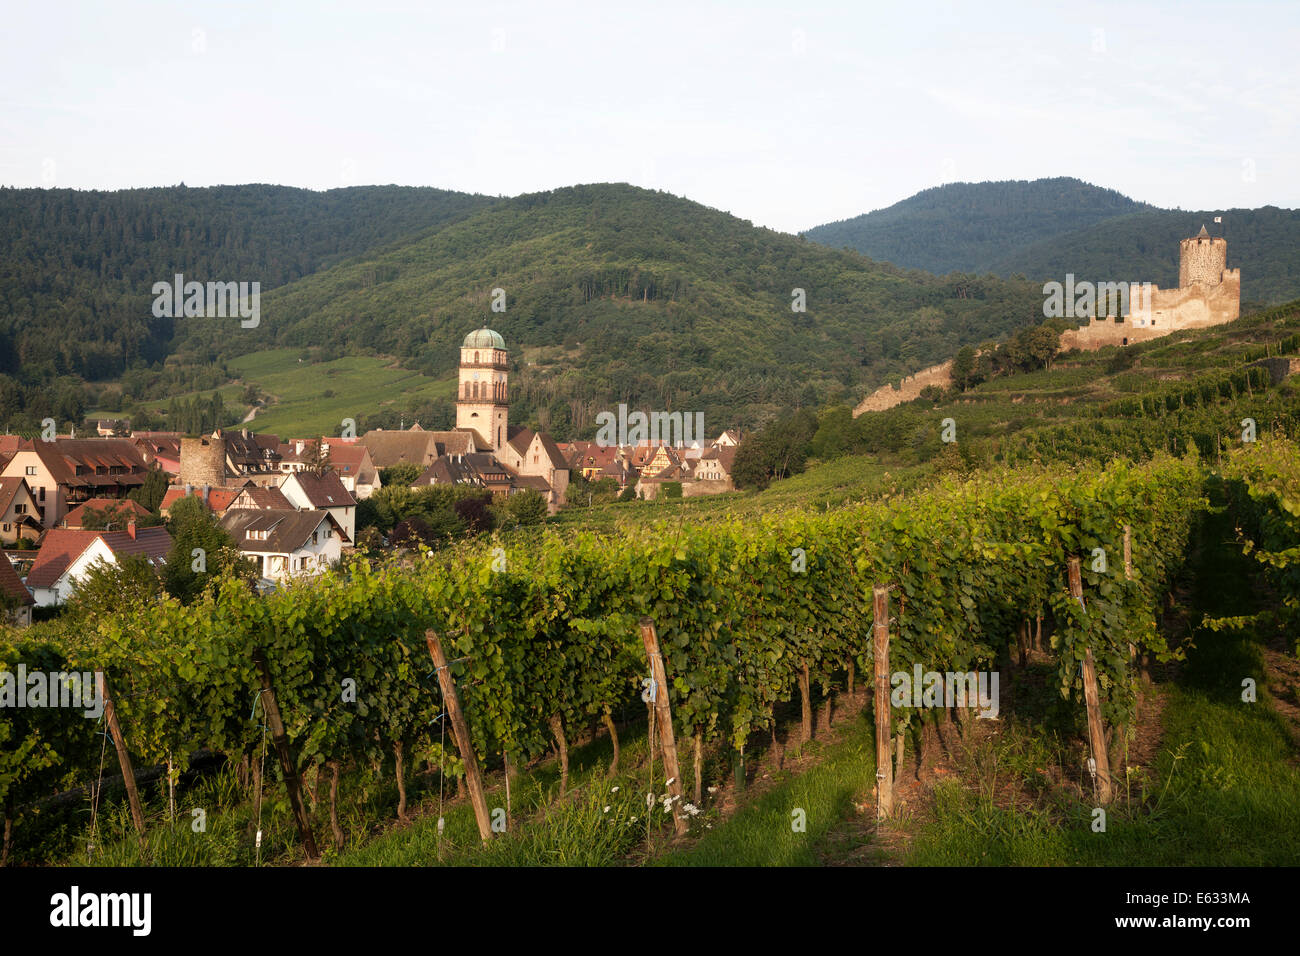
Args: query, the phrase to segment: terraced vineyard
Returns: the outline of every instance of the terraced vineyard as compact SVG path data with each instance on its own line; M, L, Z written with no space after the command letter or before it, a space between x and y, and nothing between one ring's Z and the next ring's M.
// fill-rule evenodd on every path
M232 580L216 582L204 600L188 607L170 599L73 626L65 620L6 635L0 650L5 670L103 672L134 765L171 767L173 783L196 749L225 759L233 775L220 803L231 821L225 841L189 840L170 807L151 811L144 848L94 835L113 828L113 804L76 796L76 787L102 794L107 738L75 709L6 709L0 728L0 789L15 857L57 860L92 842L105 859L212 862L219 847L226 862L289 861L314 854L309 832L329 821L334 854L363 841L379 822L372 817L349 837L340 824L340 791L362 786L368 813L406 816L406 788L414 770L440 793L466 768L442 720L445 704L424 644L427 630L441 635L469 725L471 748L489 765L533 766L555 746L566 787L568 738L602 723L614 741L630 707L635 714L648 666L636 622L651 618L663 649L674 730L702 769L704 751L729 753L738 771L793 700L800 702L806 728L816 692L854 696L873 668L871 595L876 584L892 590L890 671L1005 671L1025 647L1030 622L1045 621L1052 693L1071 714L1084 713L1083 660L1095 661L1101 718L1116 744L1131 737L1138 721L1139 663L1175 662L1187 649L1170 644L1161 621L1213 487L1234 489L1228 500L1250 538L1234 546L1263 562L1283 610L1257 625L1286 628L1295 608L1300 484L1295 446L1279 440L1247 445L1229 454L1221 478L1196 453L1098 469L1026 466L940 480L931 487L820 512L793 511L701 524L661 524L616 536L555 531L472 544L382 567L361 559L322 579L262 599ZM302 812L295 832L289 804L265 792L276 758L269 739L292 769L285 782L310 774L316 819ZM894 706L890 737L921 730L943 708ZM97 807L88 824L55 824L49 794L70 794L58 805ZM1069 559L1082 558L1082 602L1065 588ZM397 788L396 807L376 795L380 779ZM259 844L264 809L277 821ZM272 699L284 724L281 735L267 708ZM1127 525L1132 564L1124 561Z

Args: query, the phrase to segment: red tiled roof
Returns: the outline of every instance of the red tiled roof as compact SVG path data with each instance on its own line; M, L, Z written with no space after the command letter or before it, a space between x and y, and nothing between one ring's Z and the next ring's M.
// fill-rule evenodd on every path
M47 531L27 579L27 587L51 588L66 571L91 545L97 539L101 539L115 555L145 555L155 564L164 561L172 546L172 538L164 527L138 528L134 537L128 531L89 531L57 528Z
M100 536L116 555L144 555L156 564L164 562L172 547L173 541L170 534L164 526L146 528L138 528L133 536L127 531L115 531L101 532Z
M27 578L28 588L52 587L69 566L100 536L101 532L55 528L47 531Z
M147 508L135 501L128 499L102 498L93 498L84 502L66 514L63 520L63 525L68 528L75 529L81 528L87 509L102 511L113 509L121 515L119 522L123 522L130 516L146 516L150 514Z
M0 515L7 511L16 496L25 483L25 479L19 476L4 478L0 478ZM30 487L27 492L30 494Z
M0 592L11 598L17 598L22 605L31 605L35 603L34 599L30 592L19 577L8 557L0 554Z
M244 488L209 488L206 503L209 510L219 513L224 512ZM160 510L168 510L187 493L185 487L172 487L168 488L160 505ZM192 487L189 494L202 500L204 496L204 488Z
M343 485L338 474L332 471L326 471L320 475L308 470L294 474L288 481L296 481L314 508L354 506L356 501Z

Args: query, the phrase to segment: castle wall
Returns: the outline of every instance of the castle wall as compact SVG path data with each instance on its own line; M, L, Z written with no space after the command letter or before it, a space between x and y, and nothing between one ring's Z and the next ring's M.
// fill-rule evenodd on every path
M1062 333L1060 343L1061 350L1076 348L1087 351L1111 345L1121 346L1155 339L1179 330L1211 327L1236 320L1240 313L1240 269L1223 270L1218 283L1208 286L1198 281L1190 286L1166 290L1152 285L1149 310L1140 299L1136 287L1130 299L1130 313L1120 322L1108 317L1092 318L1088 325Z
M923 390L931 385L946 389L952 385L951 370L952 360L927 368L903 379L896 390L891 384L886 384L865 398L853 411L853 417L857 417L866 411L882 411L911 400L918 398Z

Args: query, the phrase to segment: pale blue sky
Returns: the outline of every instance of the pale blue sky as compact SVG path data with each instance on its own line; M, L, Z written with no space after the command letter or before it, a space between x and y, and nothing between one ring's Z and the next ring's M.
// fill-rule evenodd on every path
M321 189L350 184L399 183L508 195L585 182L624 181L669 191L790 232L884 206L941 182L1071 175L1165 207L1300 206L1300 3L786 3L637 2L559 3L47 2L7 7L0 71L0 184L86 188L267 182Z

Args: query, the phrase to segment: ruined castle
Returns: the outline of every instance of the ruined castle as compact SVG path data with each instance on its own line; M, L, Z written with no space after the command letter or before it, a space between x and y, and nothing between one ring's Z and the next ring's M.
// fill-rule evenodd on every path
M1062 333L1060 341L1061 349L1093 350L1109 345L1123 346L1160 337L1179 330L1209 327L1237 320L1240 313L1240 270L1226 268L1227 243L1224 238L1210 236L1203 225L1198 235L1180 241L1179 288L1163 290L1148 284L1132 283L1129 288L1128 311L1123 315L1094 316L1086 326Z

